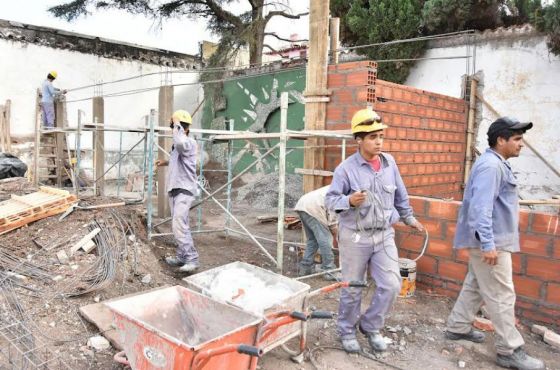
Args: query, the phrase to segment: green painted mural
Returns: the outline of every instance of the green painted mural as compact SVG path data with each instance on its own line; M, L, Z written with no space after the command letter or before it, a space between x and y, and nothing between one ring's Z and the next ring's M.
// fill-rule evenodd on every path
M255 132L278 132L280 123L280 93L289 92L288 129L293 130L302 130L304 126L304 105L303 94L306 76L304 67L287 71L279 71L264 75L254 76L227 81L223 85L222 95L225 101L220 104L213 103L216 111L214 119L209 119L211 108L205 107L203 123L205 128L226 129L225 124L226 120L233 120L235 131L245 130ZM256 140L246 141L236 140L234 144L234 173L239 172L279 141L277 140ZM286 159L288 173L294 173L294 168L303 167L303 141L292 140L288 142L288 153ZM255 167L255 171L268 173L277 171L277 151L265 161ZM211 151L213 159L222 162L225 158L225 145L220 145L220 149L216 148Z

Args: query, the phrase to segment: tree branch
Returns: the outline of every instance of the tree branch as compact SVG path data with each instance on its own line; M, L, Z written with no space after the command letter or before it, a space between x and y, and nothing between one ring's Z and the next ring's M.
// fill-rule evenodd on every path
M287 18L293 19L297 19L301 18L301 17L309 14L309 12L302 13L296 14L292 14L282 11L271 11L266 15L265 20L267 22L272 18L275 16L281 16Z
M271 50L272 52L276 53L283 58L288 58L288 56L287 55L283 55L282 53L271 46L267 44L263 44L263 48L267 48Z
M208 8L212 10L216 17L222 20L230 23L237 27L243 27L244 25L242 20L231 12L227 11L223 8L214 0L205 0L203 1Z
M263 35L268 36L272 36L279 40L283 41L292 42L307 42L310 40L306 39L302 39L294 40L283 38L277 35L276 33L272 32L267 32Z

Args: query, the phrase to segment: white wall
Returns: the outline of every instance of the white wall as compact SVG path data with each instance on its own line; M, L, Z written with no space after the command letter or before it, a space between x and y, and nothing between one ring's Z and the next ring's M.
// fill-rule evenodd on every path
M136 61L127 61L105 58L90 54L86 54L0 39L0 69L3 73L0 85L0 103L10 98L12 102L11 125L12 136L26 136L34 134L35 122L35 101L36 91L50 70L56 70L60 76L54 83L56 87L68 89L93 84L97 81L109 81L137 75L163 71L165 67ZM161 74L132 80L102 87L104 95L124 91L154 87L154 90L138 94L105 98L105 124L113 126L144 126L143 116L149 114L150 109L158 109L158 89L162 80ZM182 108L192 111L196 108L199 97L198 72L186 74L172 74L172 84L193 84L175 87L174 109ZM70 91L67 95L67 109L69 125L75 127L79 108L85 112L81 122L92 122L92 100L72 102L79 99L90 98L94 95L93 87L78 91ZM106 150L118 149L119 143L118 133L106 133ZM137 141L137 134L126 134L123 138L123 145L125 149Z
M556 169L560 170L560 124L558 120L560 116L560 58L549 53L544 36L536 34L528 28L512 30L504 30L482 34L476 46L475 70L483 72L483 84L479 91L500 115L512 116L524 121L534 122L534 128L526 134L527 141L539 151ZM418 62L409 75L406 84L415 87L461 98L461 80L466 71L466 61L462 59L448 59L446 60L426 60ZM560 194L560 180L529 148L525 148L520 157L510 160L521 185L521 196L525 199L548 197L554 194ZM478 150L483 151L488 147L486 134L489 124L497 118L485 105L478 104L482 111L476 143ZM427 51L425 57L435 57L467 55L470 51L463 45L432 48Z

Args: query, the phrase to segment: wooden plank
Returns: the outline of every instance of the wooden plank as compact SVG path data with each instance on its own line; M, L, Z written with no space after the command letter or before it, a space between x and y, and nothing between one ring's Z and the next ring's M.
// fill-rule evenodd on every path
M334 172L322 170L309 169L299 168L295 168L294 173L299 174L315 176L332 177L334 173Z
M82 238L75 244L71 247L70 252L70 257L80 249L82 249L87 246L90 241L94 237L101 231L100 228L96 228Z
M33 184L37 187L39 183L39 174L40 150L41 128L41 118L40 113L41 115L40 102L40 92L37 88L36 97L35 122L35 139L34 150L33 173Z

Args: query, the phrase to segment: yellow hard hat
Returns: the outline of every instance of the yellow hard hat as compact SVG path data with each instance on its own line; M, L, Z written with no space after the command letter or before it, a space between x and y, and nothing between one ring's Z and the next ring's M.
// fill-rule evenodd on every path
M54 78L56 79L58 75L56 71L50 71L49 74L50 75Z
M351 122L351 130L352 134L363 132L368 132L366 133L377 131L388 128L388 126L382 123L379 115L374 111L372 109L366 108L357 111L353 116Z
M175 119L179 120L181 122L189 124L192 124L192 118L190 114L187 111L183 110L178 110L173 113L172 118Z

